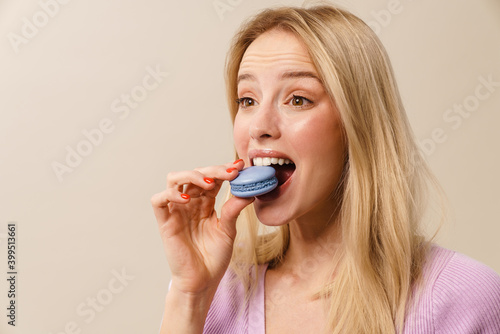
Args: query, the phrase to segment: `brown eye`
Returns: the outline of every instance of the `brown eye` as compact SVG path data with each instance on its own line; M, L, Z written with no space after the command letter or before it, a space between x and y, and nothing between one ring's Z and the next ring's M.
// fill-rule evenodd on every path
M242 98L237 99L237 103L242 107L244 108L251 107L255 105L255 100L251 99L253 98L244 97Z
M243 105L246 107L249 107L255 105L255 103L253 99L249 98L245 98L243 101Z
M293 95L293 97L290 102L292 106L301 107L311 106L313 102L306 98L301 96Z
M294 96L292 100L292 105L297 106L302 106L304 104L304 100L303 98L298 96Z

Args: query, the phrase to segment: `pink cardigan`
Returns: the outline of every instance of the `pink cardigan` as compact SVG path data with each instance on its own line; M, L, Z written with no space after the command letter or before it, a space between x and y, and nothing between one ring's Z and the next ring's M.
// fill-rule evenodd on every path
M424 270L424 279L425 285L418 303L411 308L406 318L403 334L453 333L468 334L500 334L500 276L488 267L461 254L440 247L434 246L429 255L430 259ZM264 276L268 265L262 265L259 271L259 281L256 293L248 303L244 303L244 287L240 284L234 283L235 274L228 271L221 282L210 308L204 328L204 334L265 334L264 287Z

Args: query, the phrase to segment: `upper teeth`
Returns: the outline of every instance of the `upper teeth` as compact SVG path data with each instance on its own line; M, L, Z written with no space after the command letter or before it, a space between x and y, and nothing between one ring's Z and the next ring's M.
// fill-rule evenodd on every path
M286 164L291 164L292 162L288 159L279 158L261 157L257 157L259 158L254 158L253 161L254 166L268 166L272 164L277 164L281 165Z

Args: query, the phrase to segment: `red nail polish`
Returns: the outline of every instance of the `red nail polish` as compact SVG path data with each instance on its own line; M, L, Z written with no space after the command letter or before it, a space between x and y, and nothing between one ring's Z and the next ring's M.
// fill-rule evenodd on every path
M236 168L229 168L225 171L228 173L232 173L231 172L238 169Z
M239 159L233 162L235 163L232 164L236 164L243 161L243 159Z
M189 199L190 197L190 195L186 194L181 194L181 197L184 199Z
M215 181L211 178L205 177L204 180L207 184L210 184L214 182Z

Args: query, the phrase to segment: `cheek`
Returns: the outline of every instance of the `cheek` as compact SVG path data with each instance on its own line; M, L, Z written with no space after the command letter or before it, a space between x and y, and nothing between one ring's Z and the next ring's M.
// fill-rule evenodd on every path
M304 171L307 175L308 189L316 189L310 192L311 201L319 201L328 198L334 191L337 187L343 170L345 157L344 152L345 147L342 134L342 130L337 122L327 121L323 118L312 123L305 129L302 136L308 139L297 142L303 156L307 155L307 163L304 167Z
M313 161L324 162L332 158L336 160L343 155L344 149L342 130L338 119L321 117L318 116L295 125L294 138L301 138L296 143L296 148L299 154L303 155L307 155L311 157Z
M245 124L241 118L237 115L234 121L233 130L233 141L238 154L241 158L245 153L246 152L243 152L244 147L247 147L246 143L247 143L249 138L248 134L248 130Z

